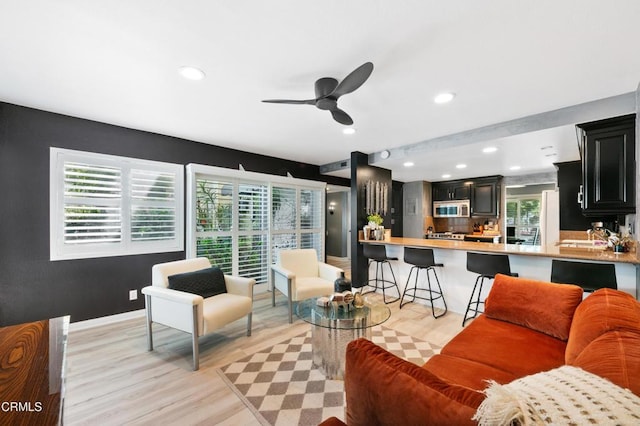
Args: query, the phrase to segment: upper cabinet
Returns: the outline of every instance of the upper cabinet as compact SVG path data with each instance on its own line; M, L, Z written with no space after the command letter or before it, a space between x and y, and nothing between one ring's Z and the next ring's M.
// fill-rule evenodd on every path
M433 201L463 200L469 200L471 193L471 181L449 181L445 182L432 183L432 187Z
M433 201L466 200L470 200L470 213L472 217L498 217L499 213L501 176L494 176L490 177L478 178L467 180L451 181L432 183L432 189Z
M582 191L580 195L583 214L587 216L597 216L607 214L620 214L635 213L635 114L577 125L580 133L582 156Z
M471 188L471 217L498 217L499 213L500 189L501 177L494 177L479 179L474 179Z

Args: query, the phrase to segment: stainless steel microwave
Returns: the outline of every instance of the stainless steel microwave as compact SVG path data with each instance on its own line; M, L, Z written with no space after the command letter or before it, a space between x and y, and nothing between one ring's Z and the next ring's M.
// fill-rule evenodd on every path
M469 200L461 200L459 201L438 201L433 203L433 216L437 218L458 217L470 217L470 204Z

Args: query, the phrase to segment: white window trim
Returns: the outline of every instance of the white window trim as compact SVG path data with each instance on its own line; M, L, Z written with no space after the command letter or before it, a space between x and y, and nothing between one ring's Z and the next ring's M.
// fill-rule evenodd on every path
M297 245L300 241L300 235L306 233L320 233L322 250L317 254L320 259L324 256L326 220L325 215L321 214L321 227L301 230L299 212L297 216L296 230L272 230L271 219L271 196L274 186L294 187L298 190L296 198L297 211L300 212L300 200L299 191L305 189L322 191L321 203L321 211L324 212L325 199L324 194L327 183L297 178L288 177L196 164L188 164L186 168L187 180L187 206L186 221L187 225L186 237L187 241L186 254L187 258L195 257L197 252L196 211L197 193L196 182L199 177L217 179L228 179L236 188L239 183L260 183L268 185L269 201L269 227L267 231L269 246L267 252L268 264L270 265L274 263L271 247L271 235L292 233L296 235ZM237 248L234 243L233 254L234 263L233 268L234 275L238 272L237 257ZM230 233L234 239L239 235L246 235L246 231L239 232L235 227ZM234 224L237 223L237 209L234 207ZM267 273L269 282L272 274ZM236 198L233 203L238 203Z
M50 261L106 257L184 251L184 165L161 162L51 147L50 156ZM64 164L71 161L83 162L98 165L104 165L121 168L123 172L123 189L128 185L130 169L138 169L158 171L174 174L175 212L175 236L172 240L150 241L131 241L130 230L128 226L130 214L129 208L131 204L128 192L124 190L121 205L123 217L122 241L118 243L104 244L81 244L73 247L64 244Z

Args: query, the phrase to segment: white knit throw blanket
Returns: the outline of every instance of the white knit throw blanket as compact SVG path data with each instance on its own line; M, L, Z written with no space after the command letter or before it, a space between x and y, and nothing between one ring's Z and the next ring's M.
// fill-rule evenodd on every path
M628 390L622 388L603 378L572 366L563 366L553 370L524 377L505 385L500 385L493 381L485 391L487 396L478 409L473 419L478 421L481 426L510 425L635 425L640 425L640 398Z

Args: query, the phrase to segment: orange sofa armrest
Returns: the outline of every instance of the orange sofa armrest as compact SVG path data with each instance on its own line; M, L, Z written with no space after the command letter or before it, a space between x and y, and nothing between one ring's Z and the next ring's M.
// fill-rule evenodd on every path
M477 424L471 419L485 397L483 393L463 386L447 383L427 370L400 358L369 341L362 338L349 343L347 347L344 383L346 395L346 419L349 426L368 425L404 425Z

